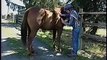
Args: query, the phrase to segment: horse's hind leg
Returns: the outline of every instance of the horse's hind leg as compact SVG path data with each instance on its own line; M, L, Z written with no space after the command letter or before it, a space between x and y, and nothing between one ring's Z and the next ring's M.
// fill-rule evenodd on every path
M32 55L32 52L34 52L32 46L32 42L34 38L37 33L37 30L31 30L28 37L28 47L29 55Z
M55 48L56 38L55 40L56 36L56 30L53 30L53 48L55 52Z
M28 27L28 40L30 35L31 32L30 27ZM33 48L31 46L32 52L33 53L34 53Z

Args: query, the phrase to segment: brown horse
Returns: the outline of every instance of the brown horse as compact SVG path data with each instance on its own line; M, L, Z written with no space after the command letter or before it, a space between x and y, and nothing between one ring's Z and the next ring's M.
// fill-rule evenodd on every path
M52 12L46 9L40 8L33 7L29 8L29 9L25 11L24 17L21 27L21 39L24 45L28 48L29 54L32 54L34 52L32 46L32 42L37 33L37 32L39 29L48 30L53 30L53 45L54 49L58 51L59 53L61 50L60 44L61 40L60 40L64 24L62 22L62 18L60 16L61 9L59 8L54 9L54 11L52 11ZM58 43L57 46L57 48L55 47L56 43L55 45L56 41Z

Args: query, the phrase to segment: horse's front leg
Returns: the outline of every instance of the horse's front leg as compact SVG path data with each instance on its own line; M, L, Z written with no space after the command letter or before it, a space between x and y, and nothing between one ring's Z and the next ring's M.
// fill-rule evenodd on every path
M56 30L53 30L53 48L55 52L55 47L56 43L55 45L56 42L56 38L55 40L56 36Z
M61 45L61 39L62 29L58 30L57 31L57 40L58 52L62 52Z

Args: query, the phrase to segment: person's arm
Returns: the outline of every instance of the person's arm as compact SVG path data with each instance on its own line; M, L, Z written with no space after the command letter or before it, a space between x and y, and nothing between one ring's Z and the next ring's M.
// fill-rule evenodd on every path
M61 16L65 16L65 17L69 18L70 14L61 14Z
M74 17L70 16L69 21L69 25L72 26L73 25L72 21L73 23Z

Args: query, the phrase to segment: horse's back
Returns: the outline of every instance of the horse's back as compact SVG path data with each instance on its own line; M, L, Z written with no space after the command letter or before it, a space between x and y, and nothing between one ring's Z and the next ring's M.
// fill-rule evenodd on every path
M27 19L29 25L31 29L36 28L34 29L39 28L40 24L41 24L41 20L43 17L45 13L44 14L45 10L43 8L39 8L33 7L28 10L29 11Z
M49 30L56 29L57 26L58 28L57 29L60 27L62 27L62 24L59 18L61 17L59 15L61 11L60 8L56 8L54 11L56 12L56 14L52 14L54 13L49 10L43 8L39 8L33 7L31 8L29 8L28 11L29 11L27 19L29 25L31 29L36 29L40 28L45 30ZM56 16L56 17L53 16L57 15ZM56 19L57 18L59 19Z
M33 7L29 9L29 13L28 16L29 18L33 18L37 19L37 17L42 17L42 15L45 11L45 9L41 8L40 8Z
M45 10L45 16L44 16L41 28L42 29L48 30L52 29L53 24L53 20L52 17L53 13L50 11L49 10Z
M63 26L62 22L60 18L62 18L60 16L61 12L61 8L55 8L52 12L48 10L44 10L46 11L46 15L47 15L45 19L44 18L43 26L40 28L47 30L59 29L63 27Z

